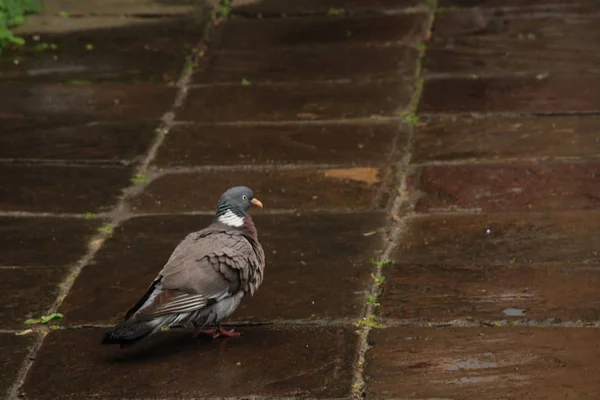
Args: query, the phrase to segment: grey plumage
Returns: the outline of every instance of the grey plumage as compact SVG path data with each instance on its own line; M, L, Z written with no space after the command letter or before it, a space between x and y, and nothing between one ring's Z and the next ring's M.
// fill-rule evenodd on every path
M217 211L213 223L203 230L189 234L176 248L143 297L127 313L125 319L105 334L101 344L119 344L123 347L153 334L165 326L192 326L199 328L206 326L216 326L235 311L246 294L253 295L262 282L265 263L264 251L258 240L256 228L247 211L252 204L262 207L262 203L253 197L252 191L246 187L234 187L225 192L217 204Z

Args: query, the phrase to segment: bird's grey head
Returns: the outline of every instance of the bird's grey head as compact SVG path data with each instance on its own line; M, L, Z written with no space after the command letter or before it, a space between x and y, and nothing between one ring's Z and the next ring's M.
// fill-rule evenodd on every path
M254 197L253 191L249 187L243 186L237 186L229 189L222 195L217 204L217 208L215 217L215 221L231 226L237 227L241 227L244 223L243 219L247 216L247 212L250 207L254 205L262 208L262 203Z

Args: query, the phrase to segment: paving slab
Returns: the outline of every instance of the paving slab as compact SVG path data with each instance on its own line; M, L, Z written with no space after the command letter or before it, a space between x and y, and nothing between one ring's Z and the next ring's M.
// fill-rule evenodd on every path
M298 164L302 165L315 164L325 164L343 166L379 166L384 159L390 162L399 161L398 155L389 153L394 149L404 147L407 143L409 135L408 127L397 121L385 123L270 125L247 125L243 126L221 125L187 125L177 126L168 133L153 164L159 167L207 166L212 165L244 165L249 163L261 165Z
M411 7L417 6L422 2L418 0L334 0L324 3L319 0L305 0L301 1L293 0L269 0L247 1L233 1L233 12L244 14L274 14L321 13L332 15L343 15L350 13L370 11L393 10L399 10Z
M515 73L546 73L565 72L570 74L590 72L598 73L598 41L589 39L600 36L600 19L596 12L589 15L558 13L531 11L527 14L519 8L500 13L476 8L443 13L436 16L432 41L428 44L426 56L423 62L424 70L429 74L507 75Z
M409 219L406 233L392 258L406 264L422 264L433 265L440 264L440 260L449 265L479 264L484 265L497 265L545 263L564 264L595 264L600 260L597 252L600 247L600 236L596 233L600 228L600 213L596 210L546 213L499 213L425 216Z
M190 90L186 104L177 115L179 119L185 121L215 122L302 121L341 119L392 117L409 107L415 87L414 81L398 80L383 80L377 81L354 83L308 82L271 85L267 84L224 86L210 86Z
M576 209L600 209L600 163L560 163L526 162L527 163L478 164L427 166L419 169L414 176L414 189L421 196L414 207L417 212L448 211L459 209L477 210L486 212L509 211L556 211Z
M382 240L379 231L385 224L385 215L381 213L363 213L341 214L330 213L304 214L294 215L256 215L254 219L259 233L259 238L265 249L267 263L264 284L254 298L244 302L232 318L239 320L270 321L281 319L335 319L356 317L360 310L373 267L368 260L380 250ZM139 217L131 219L116 229L114 234L96 256L92 265L85 266L61 308L68 324L82 324L115 322L137 301L160 270L175 247L188 233L202 229L212 221L212 216L164 216L160 217ZM329 294L332 290L345 295L332 298Z
M470 78L460 79L444 78L428 80L425 84L418 110L419 114L448 113L540 113L544 114L557 113L583 113L600 111L600 98L593 89L600 83L600 76L596 75L588 76L560 76L551 74L534 77L498 77L474 79Z
M140 83L135 85L127 84L48 84L30 85L26 83L1 83L0 90L4 94L0 99L0 118L25 118L31 116L46 118L63 118L72 117L74 121L87 120L103 120L146 119L158 122L162 115L172 104L176 89L172 87Z
M188 331L160 333L146 343L126 351L98 345L104 331L83 329L51 332L45 340L22 390L28 398L57 398L72 399L84 397L161 399L166 398L190 399L200 397L205 398L271 396L275 398L340 398L348 396L351 391L352 363L356 353L357 337L351 328L256 328L246 327L240 340L205 340L195 337Z
M148 15L183 14L188 13L194 10L198 1L192 0L171 0L167 1L153 0L90 0L84 2L73 0L44 0L44 12L47 14L57 14L61 12L67 12L74 15L81 14L96 14L100 13L109 14L127 14Z
M375 330L368 340L374 345L367 353L366 371L367 379L367 398L395 398L412 399L435 398L485 399L528 398L562 398L595 399L600 395L600 385L595 377L600 356L600 348L597 344L600 333L597 329L545 328L467 328L434 329L406 327Z
M460 161L506 159L516 158L525 159L597 159L600 152L600 119L596 116L558 116L503 118L474 118L453 116L452 118L434 117L417 125L414 135L412 162L423 163L434 161Z
M417 49L407 46L374 47L350 45L338 45L334 49L326 47L290 49L269 48L258 51L209 51L199 62L193 78L196 83L240 83L244 80L254 83L269 82L290 82L315 81L335 79L348 79L359 80L394 77L413 78L415 73L418 55Z
M222 50L255 50L278 47L288 48L297 46L306 47L346 44L376 44L391 43L418 44L425 35L426 27L430 15L424 12L384 15L370 15L339 17L318 16L309 18L272 18L262 19L234 17L224 23L219 24L211 33L211 48Z
M12 333L2 333L0 336L0 362L3 366L3 372L0 376L0 382L1 386L0 395L1 398L8 398L8 393L16 378L20 369L23 365L26 357L32 349L37 338L34 334L23 336L18 336Z
M187 17L157 19L150 23L126 25L119 27L85 30L80 32L32 33L22 36L27 41L25 46L2 52L3 56L0 60L0 79L19 82L61 82L81 85L92 82L143 82L172 83L177 80L186 62L186 58L198 43L202 34L202 25Z
M564 12L564 8L568 9L572 7L591 6L598 4L593 0L578 0L566 2L562 0L440 0L437 5L439 8L452 7L473 7L496 8L513 7L526 8L540 8L544 9L550 6L559 12Z
M37 267L64 266L75 262L87 252L88 242L102 223L101 221L75 218L41 217L0 217L0 251L1 257L0 266L32 266Z
M229 188L243 183L253 188L255 196L260 199L265 199L265 208L270 210L285 209L293 209L305 211L334 209L355 210L384 209L389 198L386 189L390 183L386 179L389 174L389 168L362 167L347 168L315 169L251 171L229 171L178 173L165 174L153 181L138 195L128 201L134 212L157 213L173 212L214 211L217 201L221 194ZM173 193L179 193L174 198Z
M131 168L108 166L79 166L75 167L51 165L29 165L5 164L0 166L0 210L9 211L68 213L95 213L108 210L117 203L122 189L130 185L130 179L132 175Z
M61 267L48 268L32 267L0 267L0 290L3 294L3 300L0 306L0 317L3 329L24 329L28 328L23 322L29 318L37 318L46 314L48 309L52 306L59 293L59 286L67 275L67 268Z
M491 265L466 261L462 265L445 264L441 259L437 265L400 264L385 267L384 293L380 300L380 314L387 322L446 322L462 319L487 321L510 320L527 321L543 325L551 321L595 321L600 319L600 303L597 290L600 279L600 269L597 265L560 263L550 265L538 263L522 265L507 263L503 265Z
M157 125L155 122L142 121L107 122L72 122L69 118L56 120L29 118L0 120L2 127L2 135L0 135L0 158L26 160L66 160L83 162L90 161L111 163L138 162L148 149L152 141L156 136L155 130Z

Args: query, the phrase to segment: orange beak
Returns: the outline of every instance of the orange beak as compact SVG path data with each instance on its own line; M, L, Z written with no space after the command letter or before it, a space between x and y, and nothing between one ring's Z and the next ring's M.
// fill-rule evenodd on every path
M253 205L258 207L262 209L263 207L263 205L261 201L255 198L254 197L251 201L251 202Z

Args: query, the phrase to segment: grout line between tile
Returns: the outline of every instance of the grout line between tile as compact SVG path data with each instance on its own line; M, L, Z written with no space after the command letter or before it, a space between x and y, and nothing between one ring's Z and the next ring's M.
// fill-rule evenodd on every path
M424 83L422 67L422 63L426 49L426 45L421 46L414 78L416 83L408 114L404 116L406 121L412 121L408 139L404 148L399 150L404 152L402 159L398 164L398 168L396 172L396 180L397 190L392 189L391 198L391 205L389 209L389 220L390 232L388 237L383 240L384 249L379 258L371 261L376 266L375 271L372 275L373 281L365 300L365 309L363 318L358 322L359 330L359 347L355 365L352 386L352 392L355 399L363 399L366 395L365 367L366 359L366 354L370 347L368 340L369 335L372 329L383 327L377 315L378 301L382 291L382 286L385 279L383 268L389 263L394 249L404 233L406 224L406 218L400 218L401 213L406 214L411 211L411 203L407 188L407 177L411 167L410 163L412 155L412 145L414 133L414 123L417 119L417 109L422 92ZM437 0L429 1L430 9L429 20L424 33L430 32L435 16L435 10L437 6Z
M83 268L95 255L112 234L113 229L122 222L121 211L126 209L126 200L143 188L144 184L135 182L123 190L124 195L111 212L107 213L110 217L109 225L111 229L99 233L90 239L87 253L75 263L68 276L59 287L59 295L46 314L50 314L56 312L71 289L77 277ZM163 142L165 134L172 128L176 110L181 107L186 98L193 73L193 69L185 65L177 83L178 89L173 104L166 113L162 116L160 125L158 129L160 133L156 137L140 166L137 168L136 175L145 174L150 164L156 155L158 149ZM15 382L8 392L8 399L19 399L19 390L22 385L48 330L40 330L40 336L17 375ZM200 48L205 47L205 38L202 37L198 46ZM206 15L203 24L208 24L209 20Z

